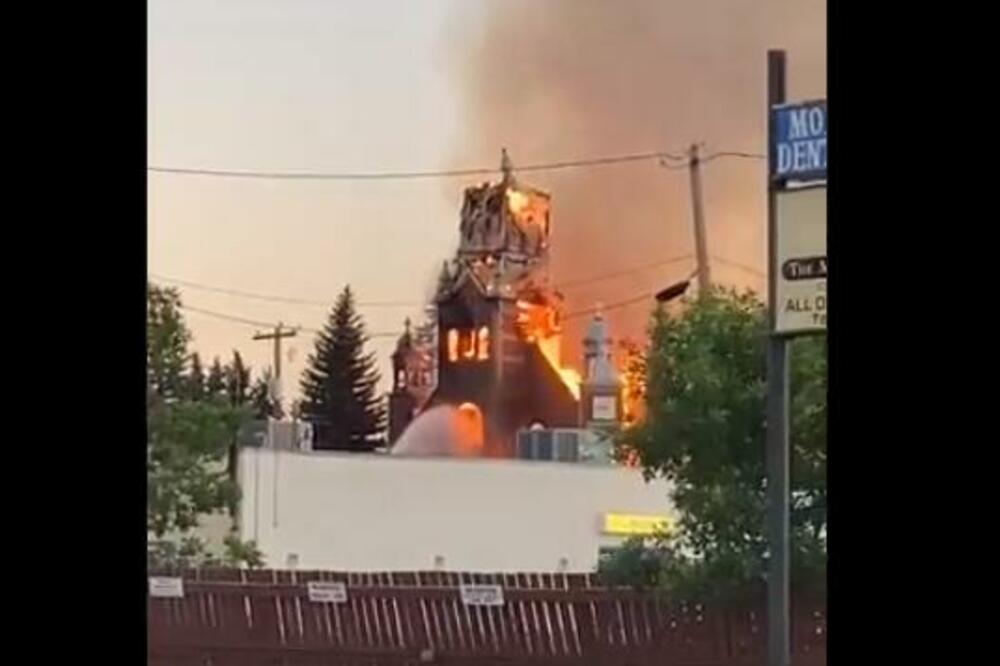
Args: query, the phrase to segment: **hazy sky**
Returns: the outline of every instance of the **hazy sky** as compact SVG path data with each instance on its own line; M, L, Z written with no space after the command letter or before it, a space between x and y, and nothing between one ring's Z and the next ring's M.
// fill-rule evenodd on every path
M398 171L490 166L498 162L500 146L511 146L515 164L682 147L694 139L708 140L710 149L761 150L763 63L767 46L790 48L790 86L803 96L825 95L825 3L821 0L636 0L615 3L605 0L149 0L149 164L162 166L274 171ZM330 301L349 282L361 301L425 301L441 263L455 247L462 179L395 182L270 181L150 174L148 178L148 266L151 274L248 291ZM556 237L554 279L574 279L635 266L691 251L689 202L684 171L660 172L653 164L600 173L544 174L527 179L553 191ZM761 165L720 164L704 176L712 252L755 268L763 264ZM206 360L238 350L257 372L271 362L270 344L250 340L255 328L191 312L185 315L195 337L193 346ZM186 305L252 319L321 327L326 308L265 302L182 288ZM568 294L571 309L627 297L690 269L685 264L606 283L588 293ZM400 331L405 316L420 317L420 305L399 308L362 307L370 332ZM284 395L291 398L313 340L306 334L286 344ZM719 280L760 289L761 276L713 265ZM634 335L646 317L642 310L617 312L611 323ZM393 338L373 340L386 379ZM619 219L600 224L607 215L592 199L598 190ZM637 19L622 18L631 6Z
M446 14L458 3L451 1L155 0L149 3L149 164L268 170L368 171L434 168L448 163L458 122L456 93L442 64L439 32ZM331 301L346 283L352 284L360 301L422 301L453 244L460 182L455 182L452 197L436 182L331 183L230 180L149 174L148 264L150 273L236 289ZM271 363L270 344L250 341L254 328L189 312L195 347L204 357L230 356L234 347L258 370ZM269 303L184 288L185 304L255 319L318 327L325 321L325 308ZM364 308L369 331L401 331L403 317L419 315L417 308ZM308 335L286 343L295 355L284 366L286 396L294 388L313 339ZM373 346L384 358L395 340L378 339Z

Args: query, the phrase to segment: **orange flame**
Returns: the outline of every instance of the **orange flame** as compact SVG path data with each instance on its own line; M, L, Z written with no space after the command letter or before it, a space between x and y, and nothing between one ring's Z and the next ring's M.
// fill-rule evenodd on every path
M561 329L558 323L557 310L550 306L518 299L517 303L518 311L516 321L519 331L526 341L536 345L546 360L576 400L580 400L580 391L581 377L575 369L562 367L560 357Z
M520 214L529 204L529 197L522 193L512 188L508 188L506 191L506 197L509 210L516 215Z

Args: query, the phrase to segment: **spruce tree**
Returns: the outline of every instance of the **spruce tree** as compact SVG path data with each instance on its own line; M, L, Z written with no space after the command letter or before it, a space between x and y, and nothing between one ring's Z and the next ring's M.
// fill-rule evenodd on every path
M205 376L199 354L196 352L191 355L190 368L187 377L187 398L193 401L197 401L202 400L205 396Z
M226 373L218 357L215 357L209 371L206 382L206 393L209 398L215 398L226 397Z
M254 381L249 392L248 400L255 419L264 420L270 417L278 419L283 418L284 414L281 404L271 398L271 370L264 370L261 376Z
M317 424L317 449L365 451L374 449L385 426L386 416L385 407L376 391L379 375L375 366L375 353L363 353L366 340L362 319L356 311L352 292L348 285L337 299L327 323L318 336L315 351L308 357L308 366L301 381L302 397L301 408L303 418Z
M225 381L225 390L231 406L240 406L246 404L249 398L250 382L250 369L243 363L242 358L238 351L233 350L234 357L232 363L224 369Z

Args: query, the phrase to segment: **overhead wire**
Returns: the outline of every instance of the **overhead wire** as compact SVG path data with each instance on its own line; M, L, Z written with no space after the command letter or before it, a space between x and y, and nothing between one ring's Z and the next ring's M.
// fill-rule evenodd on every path
M182 175L254 179L289 180L321 180L344 181L430 179L441 178L492 175L501 171L495 167L483 167L447 170L363 172L291 172L160 166L147 166L147 172ZM689 164L686 156L663 151L650 152L522 165L514 167L514 172L528 172L545 171L657 160L664 167L674 169L686 168ZM720 151L700 159L703 164L720 158L733 157L764 159L765 155L736 151ZM681 163L674 165L667 164L667 160Z
M561 281L553 283L553 287L559 289L575 287L642 272L688 259L692 259L694 255L689 253L687 254L673 257L668 259L630 268L582 279Z
M266 294L223 287L150 273L149 278L194 289L219 293L251 299L301 305L319 306L328 307L332 305L332 301L326 301ZM356 302L355 305L361 307L419 307L421 303L401 301L397 302Z
M191 168L156 166L148 166L147 171L159 173L240 178L299 180L401 180L491 175L500 171L495 167L484 167L448 170L408 171L392 172L284 172L203 168ZM526 172L597 166L658 159L683 160L683 156L676 155L662 151L524 165L516 167L515 171Z
M273 328L277 326L277 322L270 322L252 319L244 317L193 306L185 304L180 304L180 309L223 320L260 328ZM395 337L401 334L398 332L374 332L364 334L370 338ZM317 334L321 333L320 329L302 326L292 326L294 329Z

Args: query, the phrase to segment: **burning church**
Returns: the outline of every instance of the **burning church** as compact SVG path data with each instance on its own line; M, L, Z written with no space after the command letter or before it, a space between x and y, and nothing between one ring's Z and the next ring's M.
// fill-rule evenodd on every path
M455 258L443 266L435 296L431 326L413 333L408 326L393 356L394 381L390 402L390 442L395 442L414 417L447 405L482 430L481 441L474 443L478 456L513 457L517 431L529 428L577 428L601 419L611 421L618 417L619 382L610 363L610 342L598 315L597 336L586 345L585 367L600 370L583 381L574 370L562 366L560 357L562 296L549 282L548 257L551 228L550 195L516 181L509 159L504 151L501 181L466 188L461 213L459 246ZM587 408L580 404L581 390L588 398ZM590 399L599 410L589 408Z

